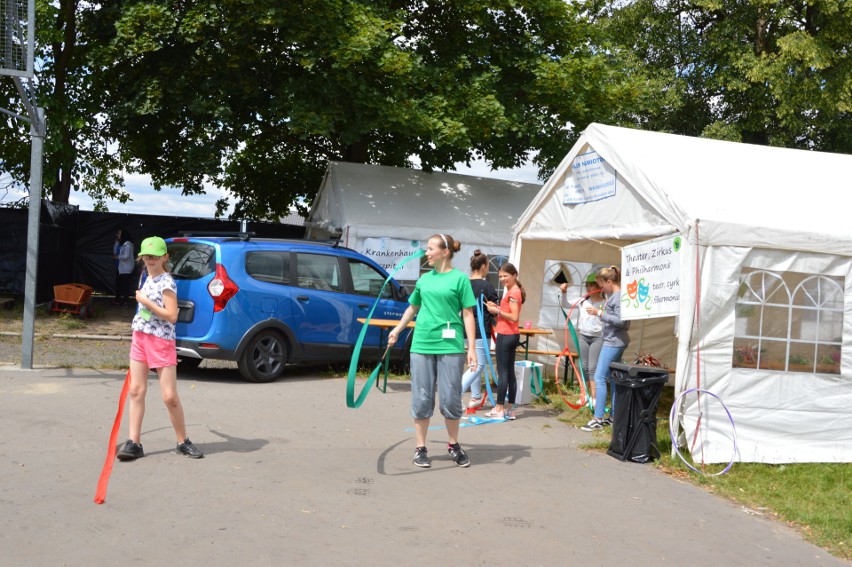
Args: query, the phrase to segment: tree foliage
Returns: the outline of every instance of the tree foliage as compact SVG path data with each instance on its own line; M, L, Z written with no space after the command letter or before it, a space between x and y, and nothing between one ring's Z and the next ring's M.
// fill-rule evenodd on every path
M122 190L121 159L111 146L100 113L102 106L99 92L93 88L91 69L87 63L88 55L87 39L78 26L97 6L78 0L60 0L52 2L38 0L36 4L36 78L26 83L27 94L34 103L45 108L47 131L44 145L43 176L45 191L54 201L67 203L72 190L84 191L93 198L98 208L105 208L105 201L111 199L125 202L130 196ZM25 185L29 177L31 141L28 124L7 116L0 124L0 136L4 139L0 167L21 185ZM11 80L2 80L0 84L0 105L26 116L25 108Z
M211 183L234 194L236 218L274 217L311 201L329 159L450 171L455 163L483 159L494 168L509 168L533 158L544 178L554 169L584 127L594 121L764 144L852 152L852 61L852 7L844 0L651 0L567 2L563 0L460 0L455 2L339 0L114 0L108 1L38 0L37 46L38 78L33 84L35 98L47 109L48 135L45 147L45 182L49 196L66 203L71 190L87 192L103 207L107 199L127 200L121 181L125 171L149 174L157 187L179 187L185 194L200 193ZM3 146L0 169L24 184L29 174L29 128L4 115L0 123ZM1 81L0 105L20 111L11 81Z
M672 104L660 106L659 111L643 117L641 124L650 129L772 145L852 153L852 4L844 0L637 0L625 3L600 2L594 7L600 32L622 48L634 51L652 75L665 82Z
M117 0L100 11L92 29L98 29L95 81L106 94L105 105L110 137L120 141L122 156L137 170L151 174L157 186L176 185L190 193L202 191L205 181L224 187L237 196L235 216L257 217L279 214L316 191L328 159L407 167L414 157L424 169L452 170L453 164L481 157L494 167L514 167L533 154L546 173L561 158L585 123L626 107L635 108L648 84L644 77L615 63L613 54L593 49L590 27L577 9L560 0L421 2L230 0L168 1Z

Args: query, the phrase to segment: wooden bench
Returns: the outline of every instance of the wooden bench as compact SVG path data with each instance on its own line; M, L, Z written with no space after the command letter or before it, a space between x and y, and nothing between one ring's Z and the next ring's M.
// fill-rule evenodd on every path
M527 353L531 355L534 354L538 355L559 356L563 356L563 351L531 349L526 351L520 347L515 353L522 354ZM576 358L578 353L565 353L570 355L572 358Z
M550 350L530 349L527 351L521 347L516 350L516 355L525 355L523 354L537 355L558 356L563 355L563 351ZM573 358L577 358L577 353L567 353ZM491 347L490 351L493 355L495 353L495 349Z

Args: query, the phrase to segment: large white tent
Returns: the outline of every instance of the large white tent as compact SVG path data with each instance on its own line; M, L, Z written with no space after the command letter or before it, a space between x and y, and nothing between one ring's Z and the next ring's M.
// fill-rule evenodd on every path
M462 244L465 259L477 248L492 256L507 256L511 243L511 229L522 212L539 191L540 185L450 173L429 173L411 169L341 162L330 162L306 223L308 238L341 238L343 245L365 253L377 250L376 240L413 242L412 248L422 247L425 240L434 233L449 233Z
M683 395L677 416L681 440L697 462L852 462L852 223L846 206L852 194L852 156L750 145L592 124L588 127L515 225L511 255L529 292L524 312L546 311L551 287L546 270L555 263L586 266L621 262L625 246L671 235L684 244L674 256L680 284L679 306L673 316L633 321L626 361L637 352L653 354L674 370L675 394L696 388L713 393ZM723 408L729 409L736 429L736 452L733 445L732 426ZM601 167L591 173L586 165L596 163Z

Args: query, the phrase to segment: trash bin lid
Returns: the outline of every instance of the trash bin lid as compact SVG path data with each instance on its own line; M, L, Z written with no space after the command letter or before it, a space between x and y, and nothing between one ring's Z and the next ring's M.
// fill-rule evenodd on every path
M668 381L669 371L668 369L643 365L627 364L616 362L611 362L610 367L613 377L616 381L627 384L646 385L658 383L664 383Z

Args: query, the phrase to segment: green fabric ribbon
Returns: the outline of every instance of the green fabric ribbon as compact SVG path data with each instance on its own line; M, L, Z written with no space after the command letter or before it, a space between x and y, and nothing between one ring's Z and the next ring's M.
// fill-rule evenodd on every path
M414 259L424 257L425 251L420 249L403 259L393 270L383 284L374 303L367 316L357 340L351 360L347 379L346 398L347 408L357 408L361 406L369 393L370 388L375 382L381 369L385 357L388 353L388 348L369 377L360 394L355 399L355 382L360 355L364 339L372 316L385 288L393 277L405 264Z

